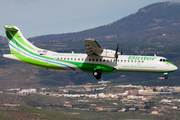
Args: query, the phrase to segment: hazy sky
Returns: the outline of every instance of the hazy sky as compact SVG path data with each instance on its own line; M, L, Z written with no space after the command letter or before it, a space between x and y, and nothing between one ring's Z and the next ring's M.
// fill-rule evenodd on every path
M165 0L0 0L0 12L1 16L0 23L0 35L5 36L4 25L14 25L19 27L25 38L33 37L42 35L51 34L56 34L80 31L108 24L113 22L126 16L137 12L141 8L150 4L160 2L167 1ZM176 1L180 1L180 0L173 0Z

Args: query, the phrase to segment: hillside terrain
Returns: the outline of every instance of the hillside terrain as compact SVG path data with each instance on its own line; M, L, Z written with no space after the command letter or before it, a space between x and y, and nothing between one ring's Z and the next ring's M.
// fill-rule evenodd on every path
M40 42L49 41L69 41L67 40L76 41L83 40L86 38L93 38L98 40L102 40L104 41L109 40L113 41L114 40L118 42L121 41L127 41L125 40L135 41L133 40L139 41L141 37L142 38L152 36L158 36L164 34L171 35L175 35L180 34L180 29L179 31L180 23L180 13L179 15L180 8L180 4L177 4L169 2L164 2L160 3L156 3L145 7L140 9L135 13L123 18L116 21L110 24L91 29L86 30L80 32L63 34L49 35L40 36L32 38L29 38L30 41L42 41Z
M123 54L146 55L154 55L163 56L169 59L169 61L176 65L180 68L180 4L178 4L167 2L163 2L161 3L157 3L141 8L138 12L116 21L110 24L102 26L96 28L74 33L61 34L53 35L47 35L30 38L29 39L35 45L42 48L59 52L66 52L85 53L84 48L84 38L95 38L102 47L115 50L118 42L121 49L123 47ZM48 70L34 66L29 65L24 63L14 61L3 58L2 59L2 55L6 53L10 53L7 42L6 38L0 36L0 89L15 87L39 87L56 86L60 86L70 84L84 84L88 82L92 82L93 83L97 82L93 75L89 73L76 72L66 71L60 71ZM127 84L129 83L133 84L152 85L180 85L180 72L176 70L176 72L169 74L169 80L159 80L158 77L162 77L164 74L150 74L128 73L118 73L103 75L102 78L104 80L111 80L113 84L119 83L123 84ZM121 78L121 75L126 75L126 78Z
M45 90L39 89L38 88L36 92L27 94L24 90L24 92L17 90L8 90L0 91L0 119L18 119L22 120L27 119L49 119L74 119L78 118L88 120L101 119L106 120L113 119L111 120L138 119L159 120L180 119L179 110L180 102L179 90L180 92L180 87L176 86L168 87L170 86L153 86L153 87L137 85L123 85L115 84L115 86L110 84L92 85L74 85L72 86L68 85L63 87L49 88ZM91 91L87 90L83 90L85 87L93 90ZM66 90L70 91L65 93L62 91ZM172 92L166 92L170 90ZM156 111L154 115L153 113Z
M66 120L82 120L79 118L73 117L69 115L66 115L62 113L48 110L42 109L40 109L24 105L22 105L15 107L10 107L2 105L0 105L1 112L0 113L0 119L3 120L36 120L34 119L43 120L61 120L59 119Z

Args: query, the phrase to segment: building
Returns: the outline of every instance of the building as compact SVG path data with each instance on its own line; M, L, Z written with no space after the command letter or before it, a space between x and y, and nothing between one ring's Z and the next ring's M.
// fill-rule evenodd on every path
M158 111L152 111L151 114L158 114Z
M36 93L36 89L23 88L20 88L20 89L19 93L22 94L29 94Z
M136 110L136 108L129 108L130 111L132 111Z
M171 100L166 99L162 99L161 102L164 103L171 103Z
M118 112L125 112L126 110L126 108L122 108L122 110L118 110Z
M97 107L96 110L101 111L105 110L102 108L104 107Z

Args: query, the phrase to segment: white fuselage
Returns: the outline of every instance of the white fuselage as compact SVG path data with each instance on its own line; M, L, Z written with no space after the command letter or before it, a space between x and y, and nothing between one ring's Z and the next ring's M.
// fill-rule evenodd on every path
M62 63L66 62L67 65L71 67L68 67L62 64L56 64L60 67L65 69L66 70L73 70L82 71L83 64L89 64L87 65L91 66L96 65L98 64L99 66L103 65L110 66L116 69L117 72L144 72L157 73L172 72L178 69L177 68L175 65L174 65L168 62L167 62L166 58L157 56L144 56L136 55L138 56L132 55L119 55L116 63L115 58L95 56L88 56L87 54L83 54L79 53L80 54L70 53L59 53L55 52L47 51L46 55L43 55L49 58L54 58L52 59L44 59L45 64L45 66L46 64L48 69L48 65L52 63ZM4 57L7 58L21 61L13 55L11 54L5 54ZM82 64L81 66L77 66L78 62ZM70 63L72 62L76 64L74 64ZM111 71L108 72L109 73L111 73ZM26 56L27 58L29 57L27 56ZM116 71L112 71L113 72L115 72Z
M62 60L75 62L80 63L85 63L92 64L107 65L116 68L120 73L121 71L128 72L149 72L160 73L169 72L177 70L177 67L174 65L168 62L166 58L158 56L144 56L136 55L138 56L132 55L119 55L118 59L117 60L117 64L115 58L104 57L96 56L88 56L87 54L83 54L65 53L52 53L50 56L54 58L54 60ZM72 68L73 66L75 70L82 71L78 67L73 65ZM62 65L61 67L63 67Z

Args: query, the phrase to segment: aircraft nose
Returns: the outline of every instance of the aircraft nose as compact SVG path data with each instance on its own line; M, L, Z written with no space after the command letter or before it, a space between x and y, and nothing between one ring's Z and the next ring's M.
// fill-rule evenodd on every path
M175 68L173 69L178 70L178 67L176 66L173 67Z
M169 62L167 64L170 68L173 72L174 71L178 70L178 67L173 64Z
M178 70L178 67L174 65L171 65L173 71L174 69L174 71Z

